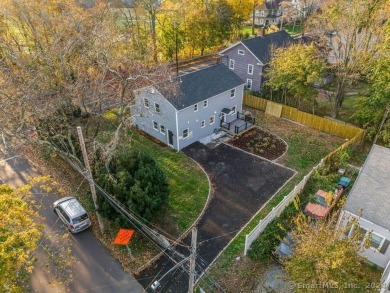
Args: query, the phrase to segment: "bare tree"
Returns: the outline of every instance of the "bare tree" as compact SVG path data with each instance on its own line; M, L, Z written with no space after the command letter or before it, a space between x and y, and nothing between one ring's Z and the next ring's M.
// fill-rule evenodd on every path
M336 88L334 98L333 117L337 116L345 95L346 87L359 79L361 76L369 71L368 65L370 60L378 56L378 44L382 42L382 31L388 21L388 16L383 8L386 3L386 0L359 0L351 2L346 0L339 1L333 0L329 0L321 7L321 13L314 14L310 21L310 32L312 36L317 38L317 42L323 47L328 49L327 54L328 61L332 66L332 71L335 77Z
M88 126L90 115L100 115L104 109L115 103L122 106L121 114L124 115L123 104L132 98L132 89L161 80L166 79L166 70L162 68L153 68L146 66L134 51L135 46L129 46L134 39L135 32L129 28L125 31L116 24L116 17L107 7L101 5L85 10L78 6L72 1L32 2L21 0L11 0L4 10L2 17L4 33L0 34L0 69L1 73L0 108L2 112L0 119L0 129L10 141L14 139L17 144L30 139L58 151L77 157L78 148L75 144L75 125L82 122Z

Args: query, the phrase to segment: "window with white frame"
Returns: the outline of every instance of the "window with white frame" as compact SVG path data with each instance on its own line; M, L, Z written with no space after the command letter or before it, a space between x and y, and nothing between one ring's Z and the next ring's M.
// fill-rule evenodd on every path
M165 126L160 124L160 132L165 135Z
M194 112L197 112L198 110L198 104L195 104L194 107Z
M252 89L252 79L247 79L246 84L246 88L250 90Z
M184 129L182 133L182 135L183 139L187 138L189 134L189 129L187 128L188 129Z
M259 16L259 11L257 9L255 12L255 16Z
M147 108L149 108L149 100L146 98L144 98L144 106Z
M230 59L229 62L229 69L232 69L233 70L235 65L235 61L232 59Z
M153 121L153 128L158 131L158 123L155 121Z
M157 103L153 104L155 105L155 111L156 113L160 113L160 105Z
M254 66L252 64L248 64L248 69L247 73L251 75L253 75Z
M235 115L236 114L236 110L237 106L233 106L231 111L231 115Z
M208 107L208 100L205 100L203 106L204 104L204 108Z
M239 49L238 51L238 55L244 55L245 54L244 50Z
M261 16L265 16L265 11L262 10L261 12Z
M375 250L382 254L385 254L390 243L390 241L376 233L372 231L368 231L368 230L362 227L355 225L353 225L348 231L346 234L350 237L357 234L354 233L358 233L357 238L358 241L364 246L370 247L370 248Z
M235 97L236 89L231 89L230 93L230 97L233 98Z
M205 120L202 120L201 123L201 128L204 128L205 126Z
M260 19L260 25L264 25L264 20L262 19Z
M210 125L214 124L215 120L215 115L214 115L210 117Z

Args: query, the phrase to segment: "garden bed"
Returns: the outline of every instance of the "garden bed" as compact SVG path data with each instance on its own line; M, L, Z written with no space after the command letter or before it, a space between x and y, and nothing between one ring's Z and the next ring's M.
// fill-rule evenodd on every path
M265 158L270 160L274 160L280 157L286 152L287 148L287 144L283 140L279 138L275 135L256 127L251 129L244 133L235 137L228 142L230 144L246 151Z

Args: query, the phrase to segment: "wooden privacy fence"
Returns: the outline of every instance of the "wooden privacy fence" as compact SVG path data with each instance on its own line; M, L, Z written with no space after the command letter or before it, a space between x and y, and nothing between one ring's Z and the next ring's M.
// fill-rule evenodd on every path
M259 221L258 225L249 233L246 235L245 242L244 255L246 255L251 245L260 235L271 221L278 217L290 203L294 201L295 197L301 192L310 178L314 171L323 166L324 163L333 156L347 147L362 140L364 132L362 129L335 121L320 117L311 114L305 113L288 106L277 104L283 106L281 116L318 130L343 137L344 138L348 138L349 140L323 158L318 165L313 168L294 188L289 194L285 196L279 204L273 208L269 214ZM267 103L274 103L267 100L246 94L244 97L244 104L257 109L264 110L267 108ZM268 108L276 109L273 106ZM319 125L315 125L315 123L319 123Z
M266 111L266 109L276 109L275 104L276 105L282 108L281 113L279 117L282 117L299 123L314 129L331 134L341 137L350 139L354 138L357 134L363 133L363 130L357 127L340 122L318 116L297 110L296 108L291 107L248 94L246 93L244 96L244 105L257 109L261 110ZM272 114L276 112L273 111L268 113ZM268 104L272 105L271 108Z

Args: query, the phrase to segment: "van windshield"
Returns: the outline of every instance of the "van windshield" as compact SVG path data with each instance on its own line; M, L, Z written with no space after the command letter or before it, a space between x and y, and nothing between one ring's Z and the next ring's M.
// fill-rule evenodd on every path
M88 216L86 213L82 215L73 219L73 223L75 224L83 221L87 219L88 217Z

